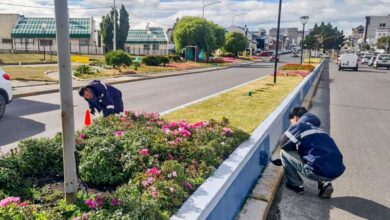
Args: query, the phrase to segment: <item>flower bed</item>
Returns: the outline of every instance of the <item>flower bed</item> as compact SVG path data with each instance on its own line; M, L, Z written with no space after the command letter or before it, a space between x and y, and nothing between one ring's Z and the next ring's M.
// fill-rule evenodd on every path
M316 68L312 65L306 64L287 64L283 65L278 69L283 70L306 70L310 72L311 72Z
M191 124L184 121L170 122L159 118L158 114L130 113L124 115L99 119L94 121L93 125L79 132L77 136L77 152L79 164L80 177L88 187L89 194L79 191L76 203L67 206L63 199L62 191L63 187L62 155L61 138L58 134L55 138L32 139L21 142L18 147L18 154L0 156L0 218L11 219L25 219L29 218L52 219L74 218L79 219L111 219L115 218L136 219L168 219L197 187L202 184L239 144L250 136L241 130L229 127L229 123L225 118L222 122L210 121L202 121Z
M286 70L282 71L278 71L277 74L279 76L298 76L305 77L311 73L312 72L310 72L306 70Z

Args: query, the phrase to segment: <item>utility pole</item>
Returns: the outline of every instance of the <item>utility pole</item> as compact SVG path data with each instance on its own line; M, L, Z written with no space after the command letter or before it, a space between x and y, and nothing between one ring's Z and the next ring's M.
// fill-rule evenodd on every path
M117 27L116 26L117 21L116 20L116 1L114 0L114 14L113 12L114 19L113 17L114 23L114 32L113 37L114 35L113 40L113 49L115 52L116 48L116 41L117 43L116 38L117 33L116 30Z
M54 0L56 24L56 33L58 53L58 62L60 81L61 114L62 126L63 159L64 169L64 180L65 200L67 204L71 203L76 199L78 187L76 171L75 154L75 129L74 120L73 101L72 84L69 39L69 25L68 4L67 0Z

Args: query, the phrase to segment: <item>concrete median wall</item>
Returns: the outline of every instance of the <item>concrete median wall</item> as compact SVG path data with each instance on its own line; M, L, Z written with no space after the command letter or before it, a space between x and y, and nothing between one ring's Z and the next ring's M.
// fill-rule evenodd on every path
M278 139L282 133L286 130L289 124L288 114L292 108L301 104L304 98L309 91L317 77L322 71L325 61L323 61L315 70L306 77L260 125L252 134L250 138L239 146L220 166L213 175L206 180L183 205L177 213L171 217L172 220L187 219L185 220L198 219L222 220L235 219L240 210L264 169L267 165L271 154L274 150Z

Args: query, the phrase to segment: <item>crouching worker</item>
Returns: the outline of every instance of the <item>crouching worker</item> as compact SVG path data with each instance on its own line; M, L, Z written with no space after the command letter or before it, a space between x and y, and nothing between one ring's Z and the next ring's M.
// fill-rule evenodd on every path
M333 139L324 131L319 128L321 123L318 117L310 113L303 107L295 107L291 112L289 116L291 125L285 133L279 138L279 144L281 147L281 162L284 168L287 181L285 187L298 193L304 193L303 181L300 174L318 183L319 196L325 198L330 198L334 190L331 181L342 175L345 169L343 162L343 157Z
M98 80L94 80L87 85L79 89L79 95L85 99L88 102L91 114L95 114L95 112L103 112L103 116L106 117L110 115L117 114L123 112L123 106L122 95L121 91L112 86L103 84Z

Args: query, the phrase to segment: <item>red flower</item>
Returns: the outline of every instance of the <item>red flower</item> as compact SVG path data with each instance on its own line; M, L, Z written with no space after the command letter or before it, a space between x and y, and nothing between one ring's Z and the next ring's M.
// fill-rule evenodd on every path
M157 167L153 167L153 168L147 170L147 175L152 176L158 176L161 172Z
M140 155L144 156L148 156L149 154L149 150L145 148L143 150L142 148L139 152Z

